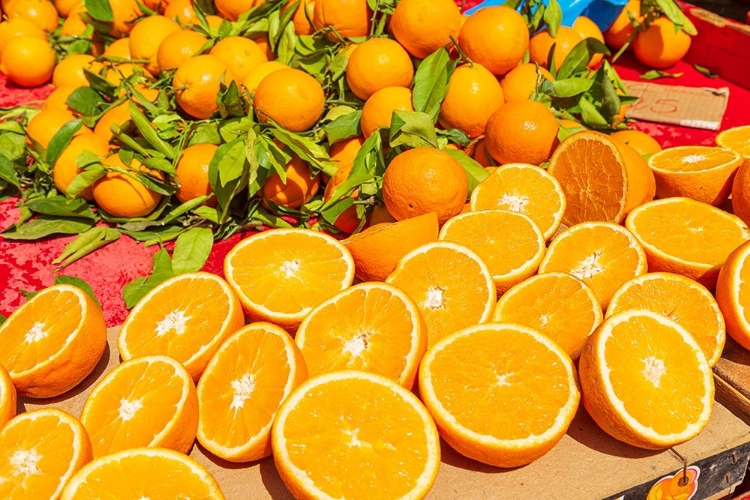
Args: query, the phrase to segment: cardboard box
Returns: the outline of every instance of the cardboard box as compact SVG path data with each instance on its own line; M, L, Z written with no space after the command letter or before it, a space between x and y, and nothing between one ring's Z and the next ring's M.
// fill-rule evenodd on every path
M620 443L602 432L581 407L566 436L549 454L528 466L509 470L492 467L464 458L443 443L441 469L428 499L565 499L586 500L590 499L659 500L662 487L676 475L680 478L687 463L691 476L698 476L692 499L720 498L743 480L750 455L750 427L721 404L717 403L710 424L698 437L673 449L659 452L643 450ZM281 481L270 458L248 464L230 464L213 457L196 445L190 455L206 467L218 481L227 499L292 499ZM19 411L28 411L49 406L58 407L78 417L85 399L99 378L119 363L115 328L109 331L108 347L102 360L92 374L74 390L64 396L47 400L19 399Z

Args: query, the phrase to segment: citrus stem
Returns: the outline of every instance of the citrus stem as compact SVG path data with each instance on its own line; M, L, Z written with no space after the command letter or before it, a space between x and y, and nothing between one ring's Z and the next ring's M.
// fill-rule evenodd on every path
M467 56L461 48L457 40L452 36L450 36L450 39L453 45L456 49L458 53L460 58L473 67L474 65L473 61Z

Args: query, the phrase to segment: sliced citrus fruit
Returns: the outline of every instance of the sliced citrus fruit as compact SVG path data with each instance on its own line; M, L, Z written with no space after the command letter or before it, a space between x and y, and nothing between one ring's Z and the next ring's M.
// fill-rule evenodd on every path
M427 332L425 324L417 305L405 292L390 284L377 282L356 285L340 293L317 307L307 316L298 329L295 340L306 362L311 377L338 370L360 370L375 373L391 379L408 388L412 387L420 361L426 349L427 341Z
M553 341L536 331L520 325L498 323L469 327L445 338L428 350L420 366L419 379L420 395L436 422L441 437L458 452L477 461L500 467L516 467L530 463L548 452L565 434L578 408L580 397L573 363L566 353Z
M346 239L343 243L351 253L354 259L357 277L363 281L384 281L389 274L393 271L401 258L414 249L424 244L437 241L439 229L437 214L429 213L398 222L376 224L365 230Z
M742 219L747 224L750 220L750 157L748 157L738 169L732 184L731 200L732 210L733 214Z
M76 473L62 492L61 500L97 499L102 498L134 499L156 499L189 498L208 500L224 500L224 496L215 480L205 468L191 458L172 450L159 448L139 448L125 450L95 459Z
M184 367L173 358L158 355L136 358L122 363L100 380L86 399L81 414L81 421L89 433L95 458L128 448L148 447L163 447L186 453L190 450L195 438L198 421L198 405L195 388L191 377Z
M225 260L224 270L227 280L237 294L248 317L255 321L268 321L293 332L305 316L315 307L351 285L354 277L354 262L348 250L333 237L308 229L274 229L257 234L243 240L230 251Z
M721 147L729 148L741 154L746 158L750 158L750 125L746 125L725 130L718 134L716 138L716 144Z
M373 500L394 498L415 499L423 498L434 482L440 465L440 450L439 437L432 418L416 396L389 379L375 374L357 371L343 371L312 378L300 386L283 404L274 423L272 437L274 462L282 479L295 498L365 498Z
M656 182L656 194L659 198L678 197L686 197L716 206L723 204L727 199L730 193L735 172L743 162L742 154L727 148L700 146L681 146L667 149L656 153L648 159L648 164L654 174Z
M0 364L0 429L10 419L15 416L17 408L17 392L7 371Z
M475 188L471 194L471 211L499 209L512 211L526 215L538 225L546 240L550 239L560 225L566 209L566 202L564 193L560 184L555 178L544 170L536 166L527 164L508 164L498 168L494 172Z
M665 316L646 310L633 309L616 314L605 319L584 347L579 363L579 369L584 405L592 417L603 430L617 439L634 446L649 449L667 448L689 440L698 434L708 423L713 406L714 386L711 369L701 348L687 330Z
M14 383L19 395L36 398L46 398L61 395L76 386L93 371L105 350L106 344L106 325L101 309L81 288L68 285L55 285L41 291L12 313L0 327L0 365L5 367Z
M197 387L197 392L200 414L197 437L201 445L218 457L233 462L253 461L271 455L270 433L273 420L281 404L298 385L307 378L307 369L301 353L288 333L278 326L265 322L256 322L241 329L226 340L211 360Z
M616 224L603 222L588 222L575 225L562 232L551 242L546 255L539 268L539 273L556 272L564 272L579 278L592 289L602 308L606 309L613 294L622 284L632 278L646 273L648 268L644 250L630 231Z
M548 172L558 179L563 189L567 203L563 224L572 225L587 221L606 221L619 223L635 207L654 198L655 183L653 174L640 154L624 143L598 132L590 131L580 131L563 140L550 159Z
M167 355L182 363L196 382L212 356L227 337L244 325L244 318L241 304L228 284L222 278L209 273L199 272L179 275L164 282L149 292L132 310L123 324L118 337L119 352L123 360L149 355Z
M714 366L718 361L724 348L726 333L725 321L715 298L703 285L683 276L671 273L657 272L643 275L629 280L618 289L613 296L606 313L607 317L623 311L634 309L645 309L670 318L685 328L701 347L710 365Z
M492 321L499 323L514 323L532 328L546 335L557 343L567 354L576 359L587 338L602 321L602 309L591 288L578 278L566 273L552 272L532 277L510 288L500 299L495 308Z
M720 272L716 287L716 299L726 322L727 333L736 341L746 349L750 349L750 264L750 241L741 245L730 254Z
M652 272L659 271L671 272L682 275L697 281L712 290L715 286L719 271L731 252L744 242L750 238L750 231L745 223L739 218L710 205L687 198L675 197L651 202L639 207L628 216L625 226L633 233L645 250L648 260L648 267Z
M424 245L407 254L400 262L394 272L387 278L387 282L405 291L416 303L426 323L428 348L445 336L465 327L489 321L496 298L496 290L489 268L475 252L464 246L448 242L436 242Z
M452 218L441 228L439 239L464 245L477 253L489 268L499 296L515 284L535 274L545 254L546 248L544 236L538 226L528 217L519 213L503 210L487 210L485 211L465 213Z
M53 499L58 498L64 486L74 473L92 459L92 451L88 435L79 421L67 413L55 408L47 408L20 414L12 419L0 428L0 499Z

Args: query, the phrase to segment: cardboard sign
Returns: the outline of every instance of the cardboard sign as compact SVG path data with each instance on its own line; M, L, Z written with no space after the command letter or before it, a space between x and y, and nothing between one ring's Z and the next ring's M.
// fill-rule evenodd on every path
M727 87L719 88L699 88L679 86L670 86L647 82L627 81L626 85L629 93L640 98L628 107L626 114L627 118L677 125L687 127L714 130L719 130L726 109L730 91Z

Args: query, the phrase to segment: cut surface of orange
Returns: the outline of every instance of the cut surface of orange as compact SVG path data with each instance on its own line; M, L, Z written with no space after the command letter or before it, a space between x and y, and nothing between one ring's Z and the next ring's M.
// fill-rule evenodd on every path
M185 368L174 359L166 356L145 356L124 362L100 379L84 403L81 415L81 420L91 439L94 456L99 457L128 448L149 447L166 447L186 454L193 445L198 423L198 405L194 383Z
M67 413L55 408L47 408L20 414L15 417L4 426L0 427L0 498L11 500L34 499L53 499L58 498L66 482L83 466L92 459L91 444L85 430L79 421Z
M169 449L157 448L138 448L125 450L95 459L75 474L62 492L61 500L91 500L105 498L116 498L122 500L137 500L147 498L154 500L184 498L208 500L224 500L224 496L215 480L204 467L189 457Z
M523 164L508 164L500 167L475 188L471 194L471 211L499 209L512 211L526 215L538 225L546 240L550 239L560 225L566 209L566 203L565 196L560 183L543 169L533 165Z
M17 408L17 392L13 383L7 371L0 364L0 429L9 420L15 416Z
M710 205L682 197L676 197L653 201L635 209L626 219L626 226L636 237L646 252L649 270L653 272L660 271L677 273L697 281L710 289L715 288L719 271L731 252L750 238L750 231L745 223L739 218Z
M197 387L199 410L198 441L208 450L220 458L234 462L258 460L271 454L270 432L273 420L281 404L299 384L307 378L307 369L301 353L287 332L278 326L264 322L256 322L241 329L226 340L211 360Z
M490 270L481 258L473 251L464 246L449 242L437 242L424 245L412 251L403 258L393 273L387 278L387 282L405 291L416 303L426 323L429 347L445 336L463 328L489 321L497 296L494 282Z
M562 272L570 274L586 283L593 291L602 308L606 309L613 294L621 285L630 279L646 273L648 269L646 255L643 249L630 231L616 224L603 222L588 222L575 225L560 233L551 243L539 269L540 274L550 272Z
M274 462L282 479L295 498L365 498L374 500L395 498L416 499L425 497L434 482L440 465L440 442L435 424L424 406L412 393L385 377L358 371L343 371L312 378L300 386L284 403L275 420L272 432Z
M648 164L654 174L656 182L656 194L659 198L678 197L686 197L716 206L723 204L730 194L735 173L744 160L740 153L727 148L702 146L681 146L662 150L649 158Z
M37 398L46 398L61 395L74 387L93 371L106 348L106 325L101 309L82 289L68 285L55 285L41 291L12 313L0 327L0 364L8 371L19 395Z
M536 330L552 339L573 359L577 358L587 338L602 321L602 309L591 288L579 279L569 274L557 272L551 272L532 277L510 288L499 300L494 310L492 321L498 323L516 323Z
M728 148L738 152L746 158L750 158L750 125L746 125L725 130L718 134L716 138L716 144L721 147Z
M726 322L727 333L736 341L746 349L750 349L750 242L746 242L733 251L729 256L719 274L716 289L716 299Z
M376 224L365 230L346 239L342 242L351 253L356 266L356 275L363 281L384 281L395 268L401 258L414 249L426 243L437 241L439 229L437 214L429 213L397 222Z
M351 285L354 278L354 262L350 253L342 244L332 237L315 231L304 229L274 229L245 238L231 250L225 259L224 270L227 280L237 294L248 317L255 321L268 321L291 331L295 330L304 317L315 307Z
M667 317L650 311L634 309L616 314L605 319L586 344L580 358L579 371L584 404L590 415L603 430L617 439L634 446L649 449L667 448L686 441L697 435L707 425L713 407L714 385L711 369L700 347L687 330Z
M118 337L119 352L123 360L149 355L168 355L183 364L196 382L212 356L227 337L244 325L244 319L241 304L228 284L218 276L209 273L199 272L179 275L164 282L149 292L132 310L123 324Z
M686 277L672 273L656 272L643 275L628 281L619 288L613 296L606 313L607 317L623 311L634 309L645 309L665 316L679 324L687 330L701 347L711 367L718 362L724 347L726 336L725 320L713 295L702 285Z
M395 381L407 388L412 388L418 367L427 345L427 329L417 305L405 292L390 284L377 282L356 285L344 291L317 307L307 316L298 329L295 340L305 360L311 377L339 370L359 370L378 374Z
M436 421L441 437L459 453L478 461L500 467L516 467L530 463L548 452L565 434L578 408L580 398L573 362L556 343L533 329L515 324L498 323L470 327L447 337L428 350L420 366L419 385L421 398Z
M535 274L545 254L546 248L544 236L538 226L528 217L519 213L503 210L488 210L484 211L465 213L452 218L441 228L439 239L463 245L476 252L487 265L492 275L498 294L502 294L513 285Z

